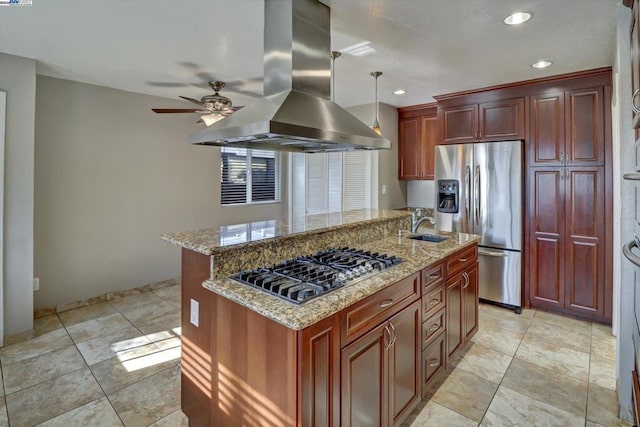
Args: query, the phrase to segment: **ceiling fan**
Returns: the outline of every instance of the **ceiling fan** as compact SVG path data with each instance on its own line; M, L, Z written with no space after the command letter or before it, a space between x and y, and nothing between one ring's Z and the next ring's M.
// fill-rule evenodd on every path
M199 100L189 97L181 96L179 97L197 105L201 108L191 109L169 109L153 108L152 111L162 114L167 113L171 114L176 113L193 113L202 114L198 123L204 122L208 126L232 114L242 107L233 107L230 99L218 93L226 84L221 81L209 81L208 85L214 90L214 94L204 96Z

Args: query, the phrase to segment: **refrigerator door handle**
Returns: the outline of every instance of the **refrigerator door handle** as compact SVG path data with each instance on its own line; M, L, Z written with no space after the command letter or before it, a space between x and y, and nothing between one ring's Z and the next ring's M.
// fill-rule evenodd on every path
M491 252L482 250L478 250L478 255L484 256L497 257L507 257L507 254L503 252L497 253L499 252Z
M475 169L474 191L475 207L475 220L477 225L481 224L480 223L480 204L481 200L480 199L480 166L476 164Z
M470 204L469 195L471 187L471 170L470 165L467 165L465 169L465 208L467 218L469 218L471 213L470 212Z

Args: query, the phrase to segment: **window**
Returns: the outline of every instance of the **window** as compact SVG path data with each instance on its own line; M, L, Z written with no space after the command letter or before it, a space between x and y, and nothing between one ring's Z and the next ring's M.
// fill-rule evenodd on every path
M291 178L291 216L321 214L361 208L373 208L377 206L377 179L374 168L377 163L377 153L362 151L340 153L325 153L307 154L295 153L290 156Z
M280 202L280 176L278 156L273 151L226 147L221 147L221 205L258 203L263 202Z

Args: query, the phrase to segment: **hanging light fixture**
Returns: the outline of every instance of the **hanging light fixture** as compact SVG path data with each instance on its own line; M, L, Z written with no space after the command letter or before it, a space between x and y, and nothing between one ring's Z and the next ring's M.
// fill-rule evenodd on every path
M337 51L331 51L330 56L332 60L331 65L331 101L335 103L335 60L341 56L341 52Z
M379 108L378 99L378 88L377 81L379 76L383 74L381 71L374 71L376 72L371 72L370 75L375 78L375 119L372 127L373 131L380 135L381 135L381 131L378 119Z

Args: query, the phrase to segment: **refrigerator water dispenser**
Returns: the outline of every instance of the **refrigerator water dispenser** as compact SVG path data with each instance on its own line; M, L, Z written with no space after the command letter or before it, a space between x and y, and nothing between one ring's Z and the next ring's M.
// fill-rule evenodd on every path
M437 180L438 195L437 206L437 211L445 213L458 213L459 207L459 181L450 179Z

